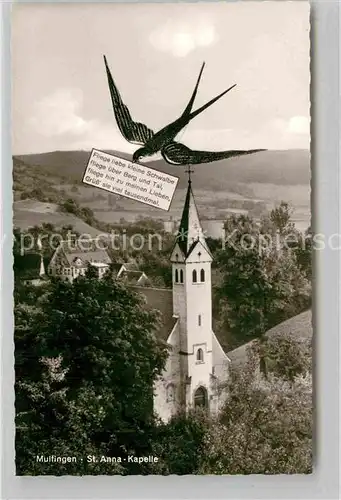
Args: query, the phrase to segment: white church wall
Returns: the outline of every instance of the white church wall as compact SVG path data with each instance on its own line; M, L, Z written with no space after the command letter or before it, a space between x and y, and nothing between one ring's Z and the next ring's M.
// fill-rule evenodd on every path
M210 263L188 263L186 266L186 287L187 295L186 302L188 341L188 351L192 352L193 344L206 343L206 351L212 351L211 337L210 333L212 328L212 307L211 292ZM205 282L193 282L193 270L197 271L197 281L199 278L201 269L205 270Z

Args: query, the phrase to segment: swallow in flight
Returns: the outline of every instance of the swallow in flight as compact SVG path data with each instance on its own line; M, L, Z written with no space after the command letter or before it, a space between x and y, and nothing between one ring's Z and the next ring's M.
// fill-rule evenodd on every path
M203 63L192 95L185 109L179 118L164 127L156 133L144 124L133 120L127 107L123 102L113 79L105 56L104 57L106 70L113 108L117 124L121 133L126 140L141 147L134 152L133 157L133 162L138 162L141 158L161 152L162 156L169 164L178 165L183 165L207 163L228 158L256 153L265 149L259 149L243 151L239 150L220 151L214 152L192 150L186 146L174 140L181 130L195 117L212 105L236 86L236 84L232 86L196 110L192 111L193 104L196 97L200 81L205 64Z

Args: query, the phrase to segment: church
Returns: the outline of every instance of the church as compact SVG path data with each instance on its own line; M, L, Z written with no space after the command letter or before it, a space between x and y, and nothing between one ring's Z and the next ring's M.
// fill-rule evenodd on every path
M154 409L162 420L167 421L175 413L181 409L187 409L198 406L205 406L211 414L217 413L223 401L223 393L221 386L228 377L229 360L212 329L212 295L211 272L212 255L205 240L192 189L191 180L189 179L186 197L179 229L170 258L172 265L172 289L158 289L145 287L133 287L145 297L148 306L161 310L163 321L163 326L158 334L169 346L170 352L163 375L155 384Z
M47 276L57 276L71 282L80 275L84 275L88 266L92 265L97 271L99 280L110 266L114 272L115 279L121 280L143 297L146 309L157 309L161 314L161 322L156 331L157 337L169 347L169 354L163 374L156 382L154 388L154 410L163 421L167 421L180 410L188 410L197 406L203 406L213 415L218 413L226 398L224 387L228 379L230 366L237 366L247 362L247 349L253 341L238 347L232 351L225 353L212 329L212 293L211 272L212 256L205 239L193 193L190 177L180 224L170 256L172 271L172 288L154 288L149 279L134 262L113 263L105 249L96 248L92 241L84 248L78 241L73 248L62 241L52 257L47 267ZM309 310L278 325L266 333L264 337L288 336L300 341L312 338L311 311ZM35 258L36 275L29 276L42 283L45 273L41 254L40 259Z
M161 419L166 421L179 410L199 406L205 406L211 414L215 414L223 402L223 393L221 386L228 377L229 360L212 329L212 294L211 271L212 256L205 240L193 194L191 181L189 177L187 191L180 225L170 257L172 268L172 288L155 288L151 286L147 276L132 263L117 264L112 263L106 250L77 244L72 249L67 242L61 242L47 267L47 276L58 276L71 282L80 275L84 275L88 265L92 265L98 272L99 279L110 266L115 272L115 278L123 281L135 291L143 296L146 309L157 309L161 314L161 325L155 333L169 348L169 355L164 372L155 385L154 409Z

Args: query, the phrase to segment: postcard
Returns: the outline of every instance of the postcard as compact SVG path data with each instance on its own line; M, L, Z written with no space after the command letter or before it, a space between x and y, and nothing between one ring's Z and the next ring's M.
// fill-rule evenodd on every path
M15 342L16 472L18 476L306 474L312 473L312 251L317 241L311 230L310 189L310 31L308 2L241 2L146 4L23 3L12 6L12 95L14 338Z

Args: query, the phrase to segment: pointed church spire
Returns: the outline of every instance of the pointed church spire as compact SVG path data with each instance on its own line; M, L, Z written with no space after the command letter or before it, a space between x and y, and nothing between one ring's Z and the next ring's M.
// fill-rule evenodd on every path
M41 276L45 275L45 269L43 257L43 251L42 253L43 248L41 239L40 234L38 234L37 241L37 247L39 251L40 255L40 265L39 276Z
M176 240L185 257L187 257L190 253L196 242L200 241L205 248L209 252L204 236L199 217L198 211L196 206L192 189L192 183L190 175L191 171L190 168L187 172L189 175L187 192L182 216Z
M40 265L39 276L44 276L45 274L45 268L44 263L43 256L42 254L41 254L40 258L41 256Z

